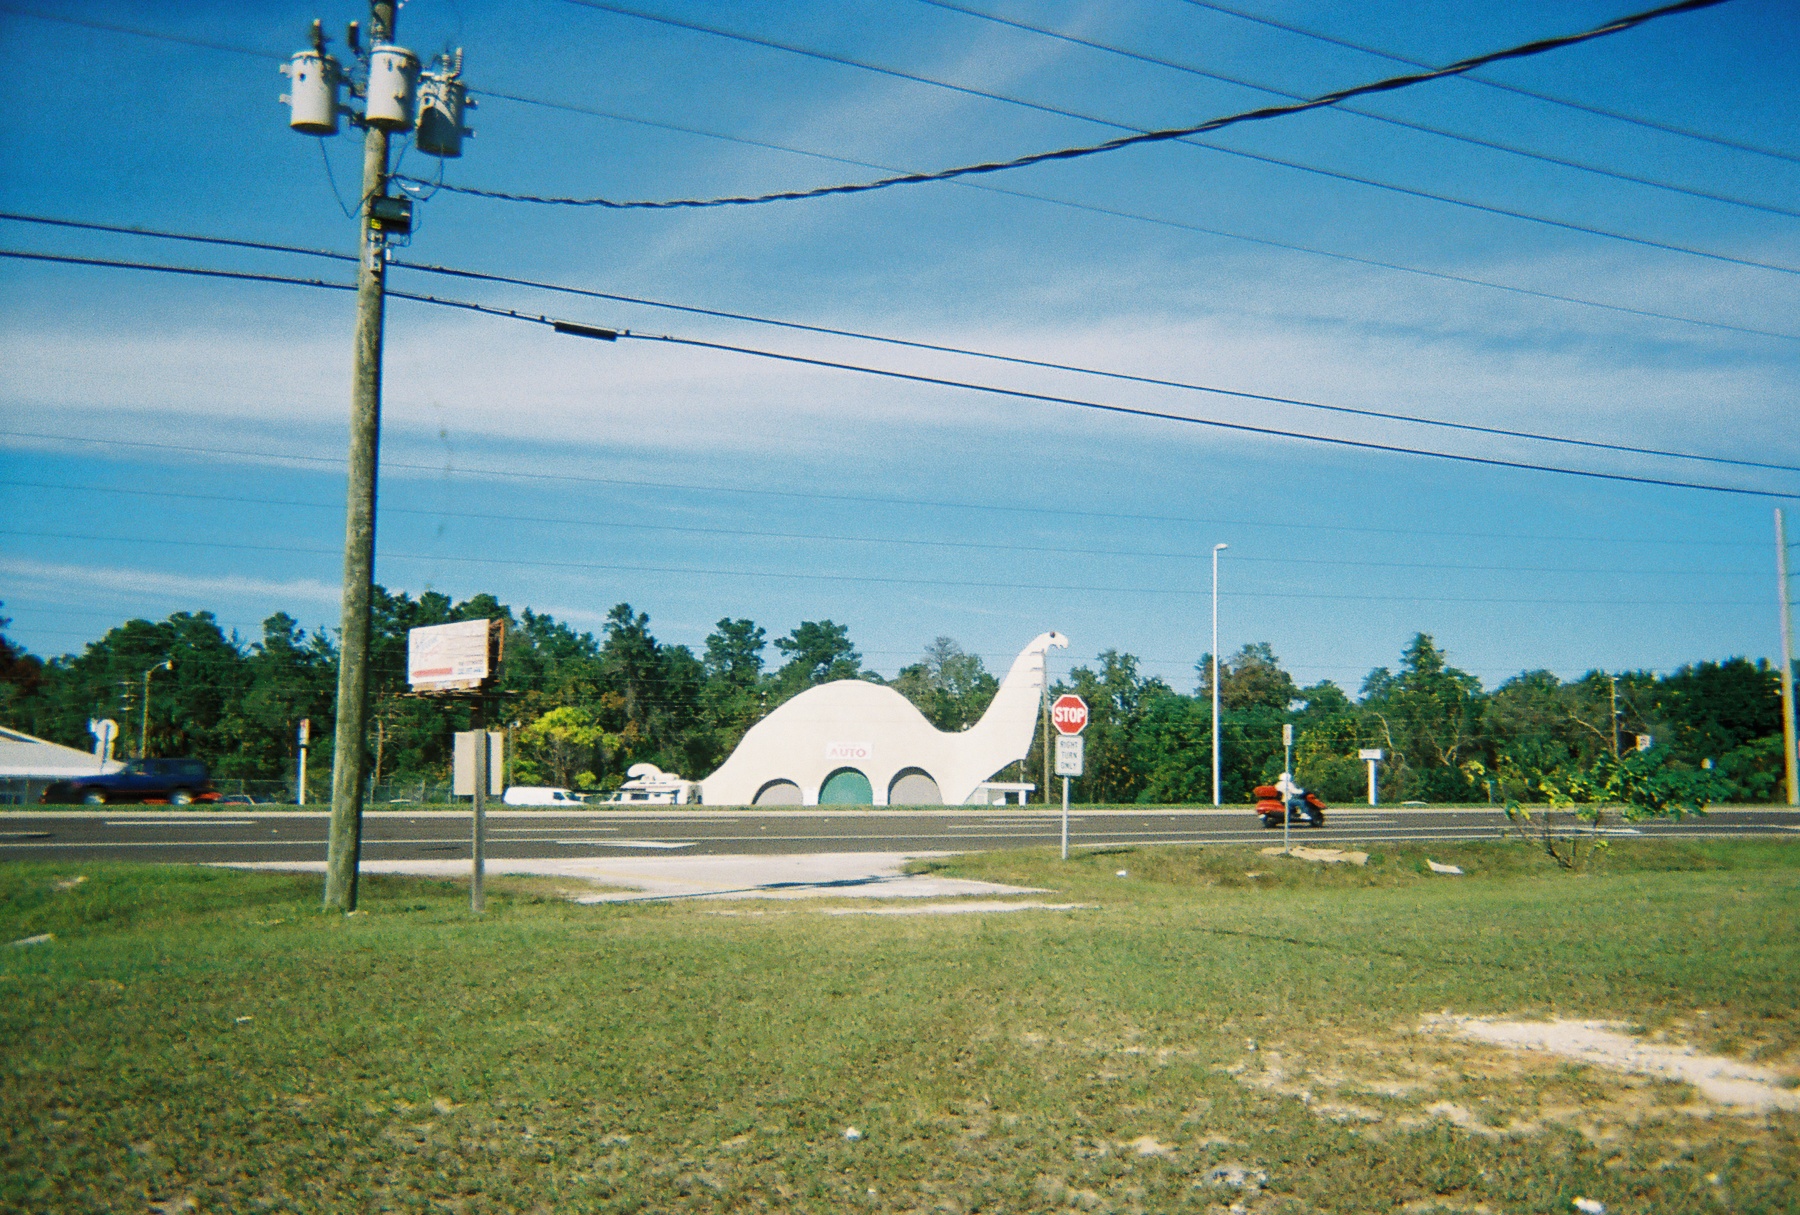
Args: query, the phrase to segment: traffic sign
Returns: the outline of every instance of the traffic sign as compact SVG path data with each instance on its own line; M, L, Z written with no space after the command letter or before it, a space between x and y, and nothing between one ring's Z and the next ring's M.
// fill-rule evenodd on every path
M1064 694L1056 699L1052 704L1050 712L1051 721L1057 731L1066 736L1079 736L1087 725L1089 716L1088 706L1079 696L1072 694Z
M1084 773L1084 738L1078 734L1057 738L1055 750L1055 774L1064 777L1081 777Z

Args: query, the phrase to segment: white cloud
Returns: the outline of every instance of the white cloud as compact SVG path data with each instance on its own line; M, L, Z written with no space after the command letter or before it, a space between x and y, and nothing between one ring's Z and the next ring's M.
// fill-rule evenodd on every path
M106 567L0 558L0 572L13 579L19 591L54 592L77 588L129 596L165 595L188 603L205 596L266 598L282 601L301 601L336 606L339 601L339 587L312 579L276 580L230 575L179 574L119 567Z

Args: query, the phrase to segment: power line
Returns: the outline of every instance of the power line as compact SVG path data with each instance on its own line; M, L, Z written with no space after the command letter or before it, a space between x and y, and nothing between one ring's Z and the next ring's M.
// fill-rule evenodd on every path
M1168 586L1050 585L1006 581L982 582L965 579L927 579L874 575L824 574L815 572L654 566L623 564L546 561L504 557L384 552L381 559L390 560L633 573L656 573L716 577L746 577L862 584L973 587L997 590L1208 597L1209 589L1186 589ZM1759 606L1761 601L1701 600L1535 599L1398 595L1352 595L1256 590L1221 592L1223 598L1426 603L1474 603L1585 606L1741 607ZM242 551L338 556L342 549L192 540L159 537L76 534L3 529L0 535L67 541L146 544Z
M1616 304L1371 258L1126 210L1004 187L988 182L961 180L948 183L956 186L1139 223L1227 239L1359 265L1628 315L1793 341L1800 340L1800 335ZM910 172L899 167L586 107L484 90L481 95L562 111L885 172Z
M624 339L679 345L846 372L1107 413L1364 450L1439 459L1482 466L1565 475L1599 480L1779 499L1800 497L1797 493L1639 476L1453 453L1204 418L880 368L676 336L639 334L470 302L389 290L387 296L546 326L560 332L612 341ZM0 256L93 266L248 279L293 285L350 288L311 280L102 259L78 258L0 249Z
M1345 262L1618 313L1785 340L1800 340L1800 335L1625 306L1401 264L1118 209L972 181L952 181L964 187L1132 221L1251 243ZM581 106L533 98L491 89L470 90L471 94L649 127L891 173L911 172L892 166ZM287 59L287 55L111 23L98 22L0 5L0 9L39 19L173 43L279 61ZM739 37L724 31L711 31L727 37ZM1371 113L1366 116L1394 121Z
M351 291L356 289L354 284L339 283L322 280L253 272L233 271L112 259L105 259L17 250L0 249L0 257L15 259L103 268L129 269L205 278L215 278Z
M177 232L127 225L122 225L0 210L0 220L71 229L129 235L150 238L306 256L354 263L358 260L356 255L337 251L215 235Z
M875 505L882 505L1154 523L1200 524L1280 530L1321 531L1354 534L1555 542L1743 548L1748 542L1713 540L1682 540L1635 536L1605 537L1358 527L1347 525L1270 522L1266 520L1163 515L1085 510L1041 504L980 503L869 495L833 494L809 491L603 477L577 474L515 471L488 467L456 468L383 459L382 469L532 482L556 482L635 489L671 490ZM343 459L297 454L0 429L0 436L115 447L125 447L213 456L231 456L342 467Z
M758 316L751 314L679 304L516 277L416 263L396 262L397 267L427 273L510 285L833 336L1155 386L1426 426L1625 453L1799 473L1797 466L1619 444L1359 408L1015 356L980 350Z
M1800 275L1800 268L1713 252L1399 185L1191 138L1195 132L1330 104L1332 100L1383 87L1404 87L1385 81L1325 95L1304 105L1267 108L1218 118L1190 127L1154 131L996 92L979 89L791 44L633 9L599 0L564 0L580 6L777 50L1124 131L1131 134L1095 144L924 173L905 173L877 180L761 194L665 200L616 200L601 196L551 196L504 191L396 176L411 184L496 200L546 205L616 209L682 209L758 205L885 189L892 186L951 180L964 176L997 172L1043 162L1083 157L1139 143L1173 141L1234 156L1490 214L1740 266ZM1693 7L1711 7L1725 0L1686 0L1682 3L1598 28L1605 32ZM1454 65L1412 77L1396 77L1393 81L1415 82L1453 71Z
M1441 459L1473 464L1677 488L1697 489L1780 499L1800 497L1800 493L1734 487L1578 469L1413 448L1236 423L981 384L692 339L667 336L621 333L622 337L741 354L790 363L878 376L904 381L960 389L1091 410L1276 437L1293 438L1336 446Z
M1800 211L1678 185L1407 120L1350 105L1338 104L1334 109L1374 121L1512 155L1708 201L1800 219ZM919 0L920 3L1013 29L1199 77L1301 101L1305 95L1081 37L1010 18L984 12L945 0Z
M1790 153L1733 140L1535 91L1466 73L1463 78L1480 85L1591 114L1748 153L1799 163L1800 157ZM1203 0L1186 0L1195 6L1410 66L1427 67L1426 63L1366 45L1350 41L1257 14Z
M1616 452L1787 472L1800 472L1797 466L1583 439L1332 404L1022 357L736 312L668 302L510 276L418 263L394 262L396 266L429 274L519 286L571 295L794 330L1149 385L1403 423ZM355 256L244 239L189 234L0 211L0 219L161 239L231 246L352 261Z
M1200 561L1207 555L1199 552L1077 548L1060 545L1031 545L953 540L656 524L567 517L382 506L382 513L437 518L680 534L1045 554ZM1672 578L1765 577L1763 571L1566 567L1537 567L1434 562L1402 562L1253 556L1239 553L1232 561L1260 564L1472 572L1545 573ZM216 494L0 479L1 486L180 500L341 511L343 504Z

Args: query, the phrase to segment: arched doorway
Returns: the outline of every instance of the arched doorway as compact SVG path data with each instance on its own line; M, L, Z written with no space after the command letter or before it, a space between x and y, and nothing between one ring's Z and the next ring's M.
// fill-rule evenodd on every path
M888 801L890 805L942 805L942 795L936 780L920 768L908 768L898 774L890 786Z
M871 783L865 774L853 768L843 768L832 773L822 785L818 800L820 805L871 805L873 800Z
M800 788L795 782L788 780L774 780L764 784L753 800L754 805L801 805L803 800Z

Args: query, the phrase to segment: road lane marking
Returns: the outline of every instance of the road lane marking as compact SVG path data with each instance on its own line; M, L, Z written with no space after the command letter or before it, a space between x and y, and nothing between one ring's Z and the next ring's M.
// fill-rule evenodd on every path
M103 825L110 827L134 827L157 826L182 827L193 826L241 826L256 825L255 820L229 820L208 819L204 820L105 820Z
M696 840L672 842L664 841L629 840L590 840L558 839L555 843L566 846L584 846L618 848L632 848L666 850L671 850L695 847L698 843L705 842Z

